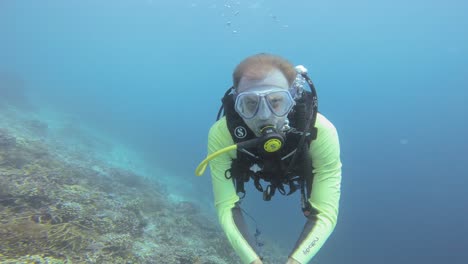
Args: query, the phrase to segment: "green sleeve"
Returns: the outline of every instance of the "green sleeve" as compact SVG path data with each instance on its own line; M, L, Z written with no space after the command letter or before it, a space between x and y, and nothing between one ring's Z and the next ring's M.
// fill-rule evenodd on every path
M210 166L214 197L214 201L217 212L219 222L225 233L229 242L241 259L243 263L250 263L259 257L255 252L253 248L249 242L245 231L245 227L239 219L241 215L236 203L240 200L236 193L234 184L232 180L225 177L225 171L230 168L232 159L236 158L236 150L233 151L223 154L210 161ZM211 127L208 138L208 155L220 149L233 145L234 143L228 130L225 117L217 122Z
M340 149L338 135L336 130L332 123L326 119L323 115L318 114L316 125L318 129L317 139L311 142L310 152L313 163L314 178L309 202L313 208L314 213L309 217L299 240L290 256L302 264L308 263L316 254L323 245L334 229L337 221L339 205L341 180L341 172Z

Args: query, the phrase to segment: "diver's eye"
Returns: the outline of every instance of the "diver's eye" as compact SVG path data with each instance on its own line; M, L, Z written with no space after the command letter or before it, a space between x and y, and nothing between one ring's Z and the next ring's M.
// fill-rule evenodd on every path
M274 109L282 107L284 101L283 97L277 96L279 97L274 97L269 99L270 104Z
M248 97L246 96L243 101L244 102L243 104L245 108L251 110L255 110L258 104L258 98L251 96Z

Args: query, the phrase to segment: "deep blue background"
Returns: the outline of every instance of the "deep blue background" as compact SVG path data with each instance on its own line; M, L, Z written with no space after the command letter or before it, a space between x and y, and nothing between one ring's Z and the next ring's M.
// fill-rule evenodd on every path
M207 132L214 120L224 91L230 86L232 69L245 57L261 51L283 55L295 64L304 64L309 70L319 92L319 108L338 128L342 149L343 175L341 210L337 229L315 259L317 263L465 263L468 256L468 201L467 194L468 134L468 3L460 0L394 1L359 0L355 1L206 1L83 0L63 1L18 1L2 0L0 4L0 71L25 81L28 97L35 103L77 116L76 120L95 127L142 152L149 166L164 167L185 186L194 185L191 195L204 200L211 200L211 183L208 174L200 178L193 176L194 167L205 157ZM286 248L291 248L305 221L300 214L298 197L275 197L273 202L265 204L258 192L250 190L244 205L260 224L266 236L273 236Z

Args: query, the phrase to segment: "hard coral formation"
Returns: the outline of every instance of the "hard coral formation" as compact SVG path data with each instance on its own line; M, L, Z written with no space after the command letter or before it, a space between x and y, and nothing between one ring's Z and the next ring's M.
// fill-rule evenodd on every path
M8 134L8 133L6 130L0 129L0 148L4 149L8 149L15 146L16 142L16 138L15 138Z
M58 153L59 147L47 145L42 142L16 136L3 129L0 133L0 236L1 240L0 255L0 263L180 263L209 264L238 263L238 258L234 253L214 219L203 215L199 206L190 201L178 202L168 200L168 190L154 179L146 179L126 170L111 167L94 159L79 160L72 158L66 153Z

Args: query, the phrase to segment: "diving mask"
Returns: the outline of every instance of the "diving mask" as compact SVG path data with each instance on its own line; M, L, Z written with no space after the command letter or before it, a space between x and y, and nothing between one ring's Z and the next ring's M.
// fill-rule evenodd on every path
M265 89L241 92L236 96L235 107L236 112L243 118L249 120L258 117L262 119L267 119L272 114L277 117L285 117L291 110L295 104L295 102L289 91L281 88L271 88L269 89Z

